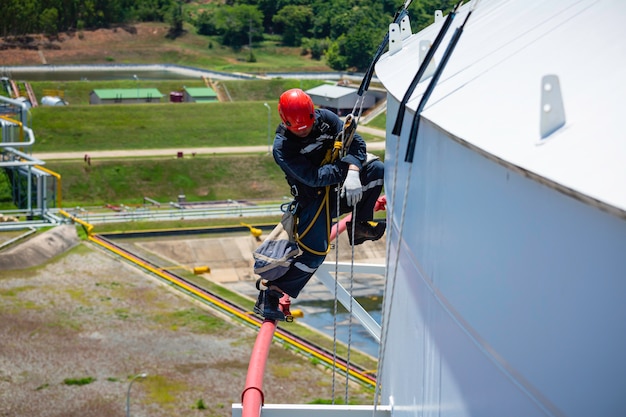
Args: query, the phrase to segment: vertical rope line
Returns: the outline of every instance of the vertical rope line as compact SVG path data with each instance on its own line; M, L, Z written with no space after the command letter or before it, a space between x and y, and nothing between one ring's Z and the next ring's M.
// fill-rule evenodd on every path
M347 369L350 365L351 353L352 331L352 322L353 304L354 270L354 258L355 248L354 243L351 247L351 258L350 281L349 293L350 297L349 306L348 313L349 311L348 322L348 340L347 363ZM354 241L356 220L356 206L357 205L353 206L351 227L351 231L353 238L353 243ZM349 372L346 372L345 395L345 404L348 405L348 396Z
M338 297L337 298L338 290L338 272L339 250L339 228L340 206L340 184L338 184L336 190L336 221L335 228L336 226L335 241L335 265L334 275L335 277L334 288L333 323L333 360L332 383L332 404L335 405L335 382L337 369L336 365L337 357L337 325Z
M383 307L381 310L381 326L382 334L379 346L378 363L374 401L373 415L378 405L380 394L380 388L383 372L383 367L385 359L385 347L388 334L388 329L391 318L391 308L395 287L398 259L396 254L396 259L394 271L388 278L388 283L385 287L383 295ZM393 173L393 179L391 191L391 204L386 206L388 216L391 220L391 227L387 227L387 243L386 252L387 268L388 268L391 252L391 244L393 233L393 219L395 199L397 187L398 167L399 163L400 141L399 136L396 141L395 157ZM389 305L389 312L385 314L384 304ZM390 294L389 300L387 303L387 295Z

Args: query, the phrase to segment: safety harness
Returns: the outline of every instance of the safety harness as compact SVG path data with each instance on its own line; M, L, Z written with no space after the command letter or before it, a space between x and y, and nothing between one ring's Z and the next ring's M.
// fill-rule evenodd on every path
M332 163L346 155L351 144L356 130L356 124L353 115L349 114L346 118L343 128L336 136L332 148L328 149L326 154L320 165L321 166ZM295 238L301 248L306 251L316 255L324 256L328 254L331 249L329 244L324 251L318 251L307 246L302 240L308 233L319 218L324 208L326 215L326 226L327 242L330 238L331 230L330 203L330 191L331 185L324 186L324 196L313 218L305 230L301 234L296 233ZM296 214L296 225L299 219Z

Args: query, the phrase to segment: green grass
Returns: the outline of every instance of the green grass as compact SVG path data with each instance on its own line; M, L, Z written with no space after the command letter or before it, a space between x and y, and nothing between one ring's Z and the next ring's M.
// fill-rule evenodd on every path
M169 93L173 91L180 91L185 87L206 87L204 81L199 78L176 80L109 80L87 81L36 81L30 82L36 97L40 100L44 95L44 90L60 90L70 107L81 105L89 105L89 95L95 89L113 89L156 88L166 96L162 99L165 103L169 98ZM262 79L218 81L219 85L224 85L233 101L270 101L277 102L279 95L284 91L290 88L301 88L306 90L324 83L319 80L307 80L280 78L266 80ZM95 109L102 108L102 105L94 106ZM33 108L34 112L42 108ZM146 104L140 106L145 109ZM122 105L128 107L133 105Z
M198 35L190 25L184 25L188 32L183 36L172 41L166 41L164 45L169 46L168 53L161 53L161 60L152 60L151 62L173 63L226 72L239 72L262 75L271 72L329 72L333 71L326 63L324 59L318 60L311 59L309 55L303 55L301 47L282 47L280 35L265 35L262 42L253 43L252 49L256 62L248 62L250 51L247 47L236 50L220 45L218 37ZM122 50L114 58L115 62L138 63L137 58L133 58ZM151 55L148 51L146 55Z
M257 62L248 62L249 51L246 47L238 51L219 45L217 38L190 34L176 41L187 49L184 53L177 53L164 62L201 67L223 72L240 72L263 75L269 72L330 72L334 71L326 64L324 59L318 61L302 55L302 49L298 47L285 47L281 45L278 36L266 36L265 41L253 45L253 53Z
M188 389L185 383L174 381L163 375L152 375L143 382L145 389L148 393L149 401L159 407L167 409L171 407L174 402L176 397L182 392Z
M98 224L93 231L101 234L106 233L120 233L136 231L149 231L158 230L203 228L238 225L239 223L230 218L217 218L213 219L185 220L157 221L142 221ZM245 223L257 226L262 225L275 225L277 221L277 216L266 216L264 217L246 217Z
M186 31L182 36L172 39L165 37L170 26L166 23L145 22L134 25L138 28L157 33L157 36L139 36L125 37L123 42L107 45L106 50L93 49L79 55L68 58L58 58L47 63L53 65L76 64L151 64L156 63L175 64L226 72L241 72L259 74L270 72L312 72L319 71L328 72L333 70L322 60L318 61L302 54L302 49L298 47L284 47L280 45L280 37L275 35L266 35L263 41L252 45L256 62L246 62L250 51L246 48L237 51L229 47L221 46L217 37L199 35L193 26L188 23L184 25ZM86 29L83 33L85 43L88 44L92 32ZM97 48L103 48L98 43Z
M240 146L267 144L268 131L268 111L262 102L235 102L233 103L210 103L198 104L194 103L127 105L74 106L68 107L39 107L33 110L33 126L36 136L33 152L90 151L120 149L151 149L185 147ZM278 113L274 111L271 125L273 130L278 122Z
M198 104L193 103L130 104L122 105L85 105L93 88L132 88L134 81L72 82L35 82L32 87L40 94L46 89L55 88L62 89L71 105L64 107L38 107L31 110L33 127L36 137L33 153L73 151L88 154L97 150L172 149L172 156L159 158L127 158L107 159L91 158L91 165L87 165L82 158L73 161L49 160L45 167L62 175L63 207L106 205L142 205L144 196L164 202L175 201L179 194L185 194L188 201L260 199L280 200L288 191L283 174L270 156L265 154L241 155L200 155L178 159L174 157L177 149L188 148L267 145L269 136L273 142L274 129L280 120L276 108L277 98L284 89L296 87L307 89L320 84L318 80L275 79L270 80L236 81L223 82L235 102ZM203 85L202 81L146 81L142 87L155 87L164 92L176 89L181 85L196 86ZM7 186L0 188L0 201L10 202L10 192ZM268 130L268 111L265 102L270 105L271 122Z
M264 154L245 156L203 156L184 158L125 160L92 160L91 166L87 166L82 160L74 162L60 161L51 161L46 164L47 168L62 175L63 207L84 206L95 206L109 204L141 205L145 196L166 204L170 201L176 201L178 195L185 194L187 201L193 201L259 199L281 199L288 191L284 176L274 161L270 156Z
M208 314L204 311L195 308L191 308L186 310L174 312L157 316L153 319L162 324L167 324L169 328L176 330L181 328L185 328L197 333L211 334L224 331L230 327L230 324L219 318L213 315Z
M269 103L271 122L269 128L271 141L276 126L280 121L277 110L277 98L283 90L295 87L309 88L319 85L321 81L276 79L271 80L236 81L223 82L234 102L216 103L184 103L88 105L89 93L97 88L132 88L134 83L130 81L87 82L83 81L61 82L40 82L32 83L36 94L39 98L47 88L62 90L70 106L58 107L39 107L31 109L32 127L37 137L32 152L89 151L121 149L150 149L163 148L266 145L268 138L268 111L264 104ZM163 93L179 89L183 86L202 86L202 81L144 81L141 88L156 87Z
M76 385L78 386L87 385L97 380L95 379L97 378L90 377L87 377L83 378L70 378L64 379L64 384L67 385Z
M246 200L280 201L290 193L282 172L271 156L265 154L241 156L240 155L200 156L182 158L99 160L93 158L90 167L83 161L50 161L45 165L49 169L62 175L62 207L118 205L139 206L144 205L144 196L156 200L166 205L170 201L177 201L178 195L184 194L188 202L201 201Z
M370 121L367 125L368 127L377 128L382 130L386 130L387 115L386 111L385 111Z
M263 145L273 140L274 130L279 121L276 105L278 96L287 89L297 87L307 90L325 81L290 79L218 81L227 91L234 102L201 104L193 103L129 104L119 105L88 105L89 93L98 88L157 88L166 95L185 86L191 87L204 86L202 79L161 81L157 80L69 81L31 82L36 96L41 97L46 89L61 89L70 106L60 107L39 107L31 109L32 125L36 138L32 153L59 152L78 152L88 154L97 150L172 149L172 157L135 159L131 156L106 160L93 157L89 166L81 158L74 161L48 160L45 167L62 175L62 206L141 205L145 196L164 202L175 201L179 194L185 194L188 201L261 199L280 200L288 191L283 175L271 157L264 154L212 156L207 155L174 159L176 149L188 148ZM8 181L0 177L0 209L13 209ZM185 42L191 42L198 48L199 37L190 36L178 41L180 47ZM273 50L270 54L279 59L283 51ZM270 122L268 130L268 111L264 103L270 104ZM274 41L266 41L263 46L270 49ZM170 41L165 41L162 47L166 52ZM365 140L371 140L372 136L363 133Z

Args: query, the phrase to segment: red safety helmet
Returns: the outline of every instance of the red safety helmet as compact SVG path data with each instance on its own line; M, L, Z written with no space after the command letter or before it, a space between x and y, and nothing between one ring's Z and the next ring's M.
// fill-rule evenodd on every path
M283 122L289 130L295 133L305 132L313 126L315 119L314 105L310 96L300 89L295 88L286 91L280 96L278 106L278 111Z

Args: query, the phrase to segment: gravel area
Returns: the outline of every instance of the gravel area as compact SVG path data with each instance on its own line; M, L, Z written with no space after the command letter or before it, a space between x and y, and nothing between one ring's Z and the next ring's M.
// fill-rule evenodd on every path
M240 402L256 330L233 322L90 243L82 242L41 266L18 270L0 270L0 416L125 416L127 395L131 377L146 371L148 378L135 380L131 392L131 415L139 416L230 416L232 403ZM332 397L332 373L276 343L270 352L263 388L266 403L304 403ZM350 396L354 403L371 404L372 391L351 383ZM337 376L335 390L337 398L344 398L344 377Z

